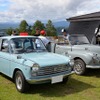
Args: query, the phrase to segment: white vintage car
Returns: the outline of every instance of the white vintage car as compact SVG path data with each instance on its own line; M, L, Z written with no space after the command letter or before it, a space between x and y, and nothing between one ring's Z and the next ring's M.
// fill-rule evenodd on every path
M66 40L62 37L59 37L57 42L55 46L54 47L53 49L52 47L52 52L53 52L64 55L68 56L72 56L70 57L75 61L74 70L77 73L75 74L81 75L85 73L87 68L91 68L95 69L96 68L100 68L100 46L90 44L89 41L85 35L79 34L73 34L69 36L68 40Z

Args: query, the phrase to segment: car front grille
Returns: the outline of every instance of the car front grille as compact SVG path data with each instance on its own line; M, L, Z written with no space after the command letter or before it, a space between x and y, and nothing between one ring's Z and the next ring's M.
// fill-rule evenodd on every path
M69 71L69 66L65 65L56 65L54 66L44 67L40 68L38 72L37 71L37 76L49 75L58 73L67 71L68 69Z

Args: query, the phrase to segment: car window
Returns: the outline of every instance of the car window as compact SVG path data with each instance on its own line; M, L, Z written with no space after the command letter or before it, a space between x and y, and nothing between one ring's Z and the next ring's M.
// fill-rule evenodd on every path
M45 46L43 44L40 39L36 38L29 38L25 37L27 38L17 38L11 39L10 43L11 45L11 52L14 53L28 53L37 51L41 51L46 50Z
M89 41L86 36L82 36L78 35L80 36L77 35L75 36L71 36L70 35L69 40L72 45L78 45L85 44L89 44Z
M7 39L3 39L2 41L1 50L3 52L8 52L9 50L8 40Z

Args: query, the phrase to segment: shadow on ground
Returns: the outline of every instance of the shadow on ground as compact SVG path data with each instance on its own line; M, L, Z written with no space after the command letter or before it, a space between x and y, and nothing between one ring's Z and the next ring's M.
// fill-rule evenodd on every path
M63 84L59 83L55 84L46 83L44 84L30 85L30 88L26 94L32 94L30 95L34 94L38 94L43 97L60 97L64 96L78 93L83 91L87 89L95 88L94 86L85 82L79 80L78 78L78 81L76 76L76 78L70 77L67 83ZM93 76L100 77L100 69L98 70L99 69L95 70L90 70L89 68L87 75L86 73L86 78L87 76L91 77ZM12 81L12 80L5 76L6 75L0 74L0 76L1 76L11 81Z
M59 83L55 84L43 84L39 85L41 84L35 85L31 85L31 87L29 91L31 91L26 94L37 94L37 92L40 96L47 97L62 97L63 96L72 94L83 91L90 88L95 88L95 87L89 84L87 84L85 83L72 78L70 78L68 82L64 84Z
M100 76L100 69L87 69L87 71L85 75L86 76L92 76L90 77L94 76L99 78Z
M90 84L87 83L73 78L69 78L68 83L64 84L59 84L61 83L55 84L50 85L52 84L43 84L39 85L41 84L37 85L31 85L31 87L29 91L31 91L27 94L35 94L39 93L41 96L48 97L59 97L72 94L84 91L85 90L91 88L96 88ZM88 69L86 74L85 77L94 77L94 76L99 78L100 76L100 69Z

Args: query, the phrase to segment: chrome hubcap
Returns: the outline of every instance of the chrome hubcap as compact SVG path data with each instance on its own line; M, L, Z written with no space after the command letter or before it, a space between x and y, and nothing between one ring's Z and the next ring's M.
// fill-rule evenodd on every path
M82 64L78 62L78 63L75 64L74 68L75 72L79 72L78 73L82 72Z
M20 76L17 76L16 81L17 88L20 90L22 89L22 80Z

